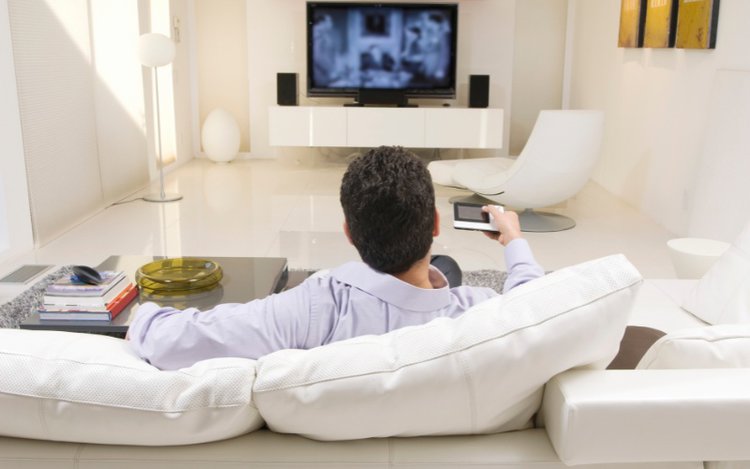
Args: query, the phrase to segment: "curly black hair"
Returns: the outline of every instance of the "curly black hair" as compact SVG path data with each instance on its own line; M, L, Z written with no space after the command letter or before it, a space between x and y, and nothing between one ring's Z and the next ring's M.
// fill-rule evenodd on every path
M398 146L382 146L370 150L352 161L343 177L340 193L340 199L353 243L364 262L374 269L385 273L394 274L405 272L416 262L426 256L432 244L435 218L435 200L434 189L430 175L425 165L410 151Z

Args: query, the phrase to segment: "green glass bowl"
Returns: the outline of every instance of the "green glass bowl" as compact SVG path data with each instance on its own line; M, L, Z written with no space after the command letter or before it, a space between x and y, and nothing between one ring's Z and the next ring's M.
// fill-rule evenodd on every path
M199 258L171 258L158 260L141 266L136 272L135 276L136 282L145 294L170 295L184 295L207 291L218 285L223 276L223 270L219 264L211 260Z

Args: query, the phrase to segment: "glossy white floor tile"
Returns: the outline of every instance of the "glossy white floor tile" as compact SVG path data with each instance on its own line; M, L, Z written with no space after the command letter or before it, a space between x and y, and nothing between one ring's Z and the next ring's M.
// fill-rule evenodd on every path
M294 159L242 160L223 165L203 160L195 160L167 174L167 191L182 193L182 201L162 204L137 201L109 207L50 243L0 268L1 275L24 263L79 264L95 265L112 254L148 254L174 256L287 256L291 268L328 268L359 257L342 233L343 214L338 201L339 184L346 166L344 159L301 164ZM573 217L577 222L575 229L554 233L528 233L528 238L540 264L551 270L609 254L624 253L647 278L674 277L665 242L673 236L656 223L614 197L594 183L589 183L581 193L555 210ZM444 253L455 257L465 270L496 268L504 269L502 247L477 232L454 230L451 225L452 214L451 197L470 193L455 189L436 187L437 203L442 216L440 236L435 239L434 253ZM131 198L158 190L153 184Z

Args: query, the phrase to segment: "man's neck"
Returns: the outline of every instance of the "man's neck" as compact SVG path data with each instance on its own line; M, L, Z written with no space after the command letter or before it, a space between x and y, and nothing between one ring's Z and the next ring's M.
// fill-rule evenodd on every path
M429 278L430 255L429 254L424 258L418 261L407 271L397 274L393 274L393 276L418 288L431 289L433 288Z

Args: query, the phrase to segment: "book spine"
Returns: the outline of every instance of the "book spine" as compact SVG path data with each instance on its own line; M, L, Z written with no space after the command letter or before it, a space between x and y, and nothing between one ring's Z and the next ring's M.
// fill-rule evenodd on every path
M50 313L45 313L39 312L39 320L51 320L74 321L109 321L110 317L109 313L104 314L102 313L76 312L58 313L54 312Z
M130 284L117 299L113 300L114 301L107 306L110 312L110 319L114 319L118 314L138 296L139 291L135 284Z
M138 288L131 282L122 293L107 305L107 309L101 310L97 307L92 307L92 309L86 309L86 307L75 307L59 309L54 309L55 307L48 309L43 308L39 310L39 316L41 320L112 320L130 304L138 295Z

